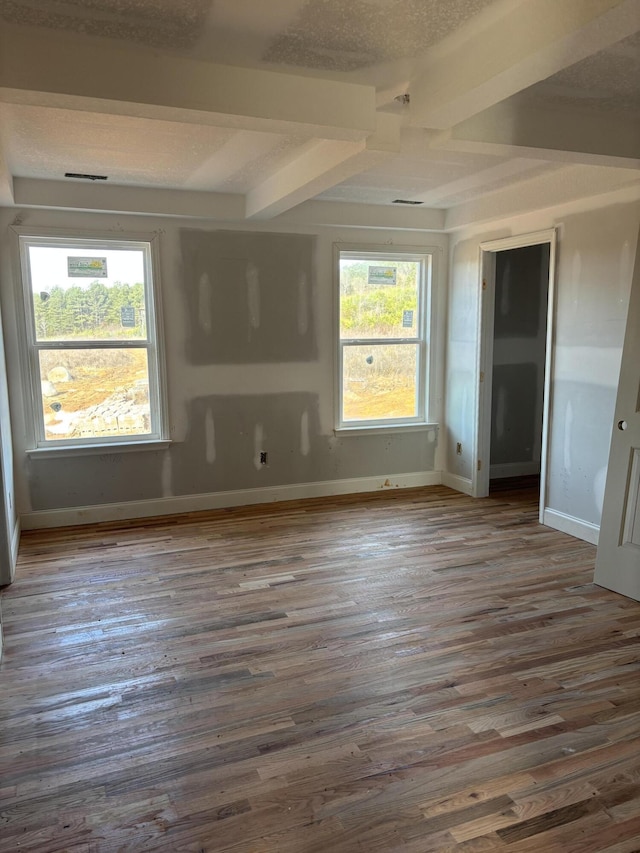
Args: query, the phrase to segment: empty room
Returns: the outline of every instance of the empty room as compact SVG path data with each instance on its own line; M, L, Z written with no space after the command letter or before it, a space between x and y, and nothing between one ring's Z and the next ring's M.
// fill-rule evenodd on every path
M0 2L0 853L175 853L476 853L638 853L640 835L640 0L14 0Z

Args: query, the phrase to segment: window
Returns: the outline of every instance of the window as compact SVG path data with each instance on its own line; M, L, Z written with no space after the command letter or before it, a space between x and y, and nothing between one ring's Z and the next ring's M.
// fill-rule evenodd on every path
M370 251L365 252L339 249L338 254L339 303L339 329L338 428L396 427L425 424L427 420L428 385L427 376L427 335L429 324L429 303L431 268L431 255L426 253Z
M89 447L93 445L117 445L164 440L166 435L157 328L157 309L154 295L151 241L35 236L19 236L25 309L27 358L29 370L32 436L32 448Z

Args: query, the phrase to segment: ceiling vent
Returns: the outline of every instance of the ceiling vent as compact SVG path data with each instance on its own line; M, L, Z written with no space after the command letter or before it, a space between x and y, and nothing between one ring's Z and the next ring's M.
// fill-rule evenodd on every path
M391 203L402 205L420 205L424 203L423 201L416 200L400 199L396 199Z
M106 181L108 176L102 175L79 173L68 172L64 174L66 178L81 179L93 181Z

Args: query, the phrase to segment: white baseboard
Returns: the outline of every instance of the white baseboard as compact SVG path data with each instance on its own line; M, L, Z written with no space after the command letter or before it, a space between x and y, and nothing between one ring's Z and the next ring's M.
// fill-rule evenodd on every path
M543 524L595 545L597 545L599 536L600 527L594 524L574 517L558 511L546 508L543 513Z
M30 512L21 516L22 530L60 527L168 515L238 506L374 491L441 485L442 475L440 471L411 473L296 484L171 497L148 500Z
M490 465L490 479L499 479L513 477L528 476L540 474L541 467L539 462L532 461L530 462L521 462Z
M466 478L447 472L442 472L442 484L452 489L468 495L473 495L473 483L471 479Z

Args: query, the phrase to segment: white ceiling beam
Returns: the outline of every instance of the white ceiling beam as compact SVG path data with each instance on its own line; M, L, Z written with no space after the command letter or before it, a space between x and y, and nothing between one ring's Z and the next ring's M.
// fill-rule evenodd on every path
M323 140L308 145L305 150L295 156L285 165L278 169L248 193L246 204L246 218L271 218L331 188L354 175L379 165L391 156L400 152L400 118L394 114L379 113L377 131L364 142L354 143Z
M366 152L365 142L342 142L331 140L320 140L316 142L310 142L286 164L273 173L246 195L246 218L269 218L277 215L327 189L361 171L360 159Z
M509 157L533 157L548 161L633 169L640 169L640 123L636 115L592 110L570 110L555 108L542 108L521 103L504 102L442 133L431 141L432 147Z
M245 217L244 197L233 194L159 189L21 178L15 178L15 206L56 209L209 219L227 222L241 222ZM445 210L422 207L410 208L397 206L315 201L311 200L285 212L275 220L279 224L291 224L311 226L388 229L440 232L444 230Z
M217 191L219 186L229 179L233 179L244 170L251 166L255 161L267 156L273 151L282 145L283 137L275 134L266 134L249 131L239 131L219 149L215 151L189 175L184 184L185 189L192 189L205 188Z
M520 0L509 8L506 14L467 42L425 63L411 84L411 123L418 126L443 129L449 128L598 51L608 47L640 28L640 0Z
M4 24L0 31L0 101L143 117L320 138L358 141L376 131L375 92L374 87L274 72L221 65L146 50L138 46L114 45L100 39L47 32Z
M444 230L446 210L423 207L416 207L310 200L272 220L280 224L291 224L314 227L319 226L342 228L382 229L410 231L439 232Z
M628 188L640 188L640 175L629 170L581 165L573 165L531 179L518 182L469 202L452 207L446 212L445 229L450 231L502 220L536 211L541 211L579 200L585 199Z
M442 203L453 196L476 191L483 192L484 188L499 181L527 177L526 173L532 170L549 165L546 161L537 159L515 158L500 162L496 165L476 171L461 178L449 182L417 196L424 203L432 206Z
M214 219L226 221L240 221L244 219L245 209L244 196L231 194L123 186L71 181L42 180L23 178L14 178L15 204L19 206L32 206L44 208L125 213Z

